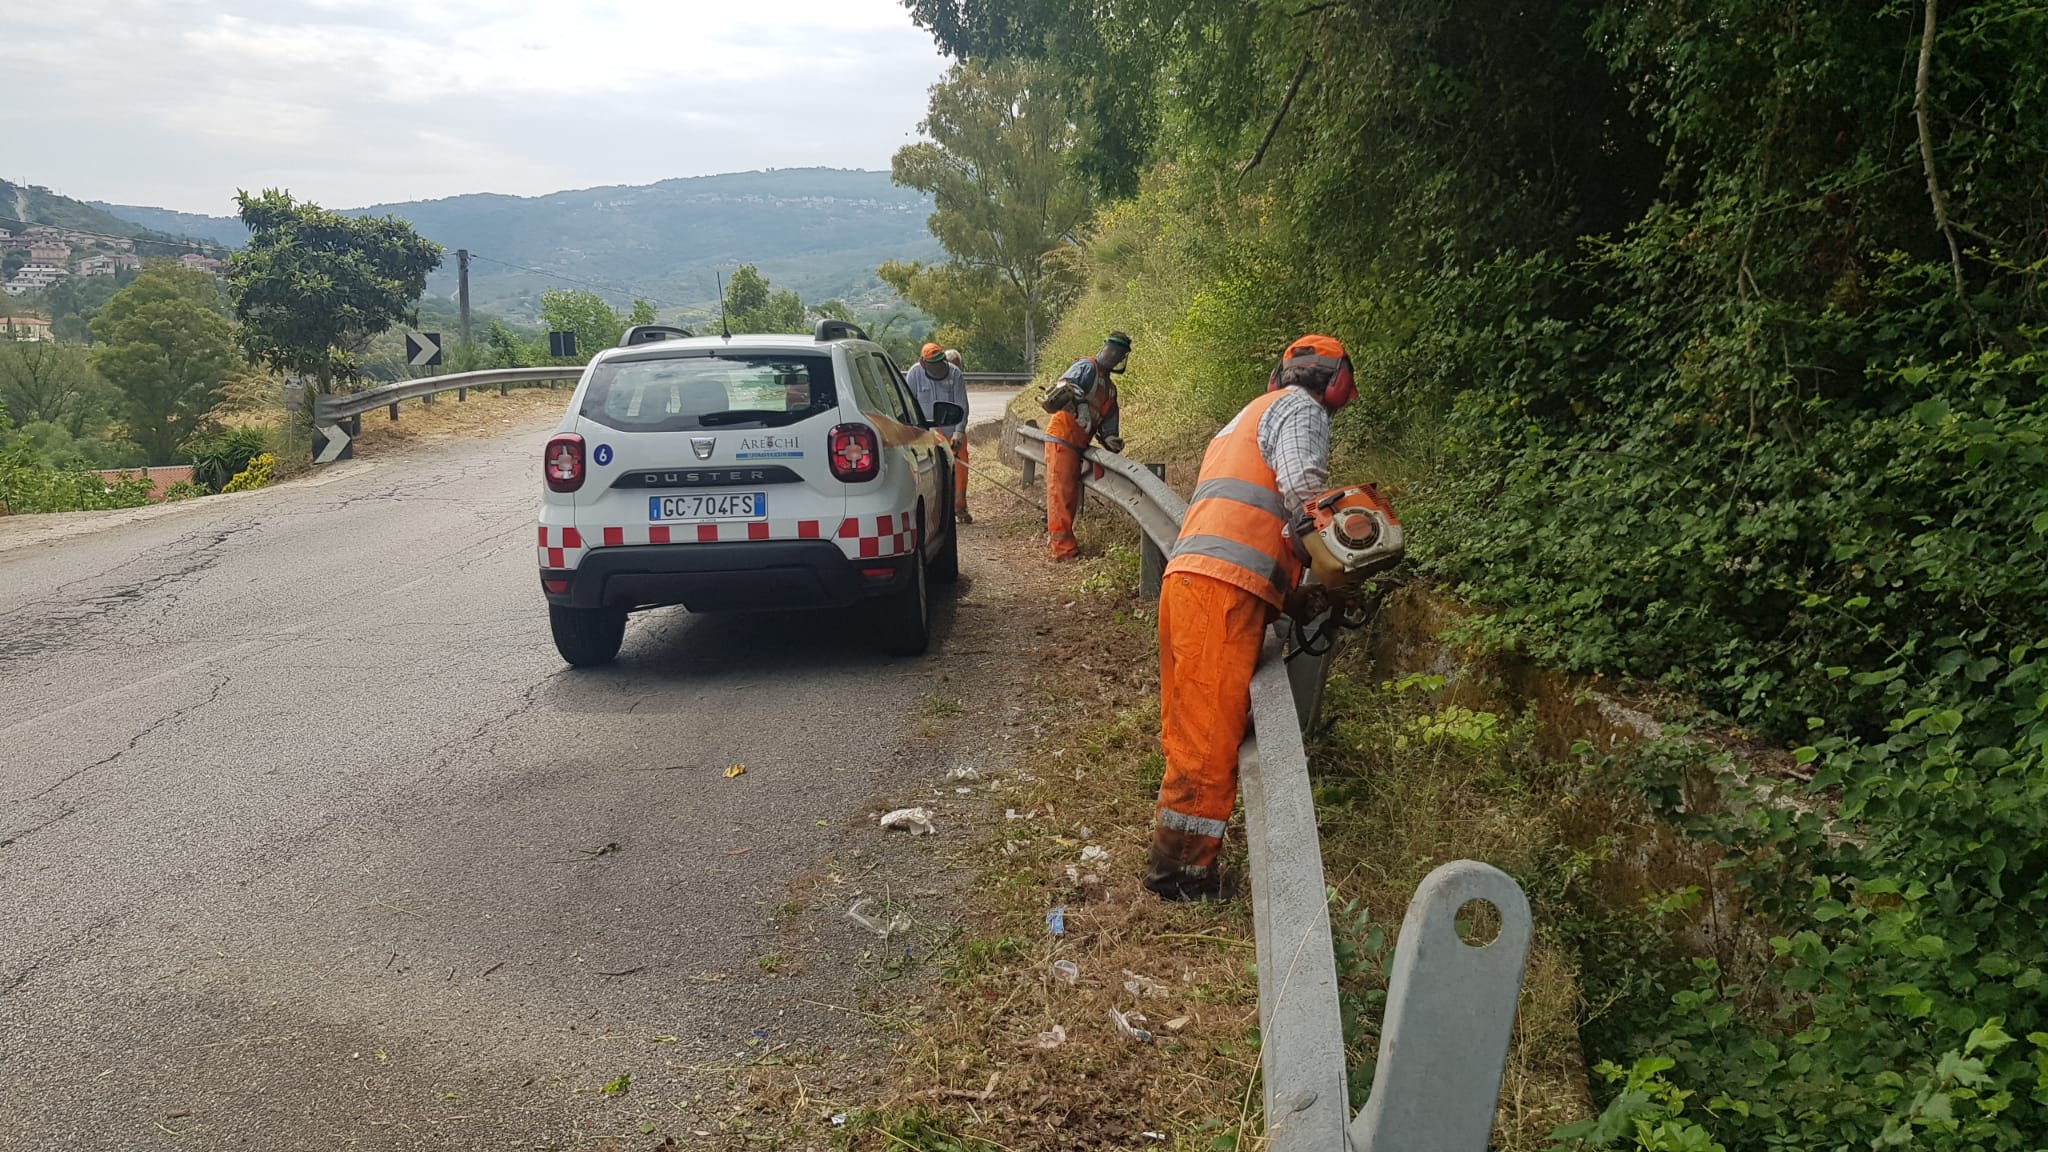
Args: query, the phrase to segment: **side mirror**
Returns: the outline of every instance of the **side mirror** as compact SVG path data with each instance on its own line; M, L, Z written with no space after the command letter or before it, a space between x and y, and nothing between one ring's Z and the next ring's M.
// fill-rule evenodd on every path
M962 423L966 417L966 411L959 405L951 402L939 401L934 403L932 413L928 423L928 427L944 427Z

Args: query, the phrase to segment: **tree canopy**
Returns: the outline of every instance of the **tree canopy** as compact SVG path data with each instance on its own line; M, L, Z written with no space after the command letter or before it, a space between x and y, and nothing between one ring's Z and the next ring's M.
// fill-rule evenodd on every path
M180 447L199 429L219 398L222 384L239 359L233 328L213 275L167 262L151 262L133 282L112 297L91 323L96 343L90 363L122 394L122 417L128 437L142 448L149 464L170 463Z
M238 192L239 215L250 231L249 244L230 258L229 282L243 345L251 355L277 370L316 380L321 392L353 377L355 360L348 350L350 341L378 334L403 320L425 288L427 275L441 263L441 247L419 236L410 224L393 217L353 217L294 200L286 191L270 189L257 196Z
M1077 285L1070 260L1080 233L1093 214L1093 199L1076 163L1079 130L1070 113L1066 94L1049 69L1021 62L956 65L932 91L929 114L919 127L930 139L901 148L891 162L895 180L935 196L930 228L955 263L966 269L986 271L1016 303L1026 363L1035 361L1039 334Z

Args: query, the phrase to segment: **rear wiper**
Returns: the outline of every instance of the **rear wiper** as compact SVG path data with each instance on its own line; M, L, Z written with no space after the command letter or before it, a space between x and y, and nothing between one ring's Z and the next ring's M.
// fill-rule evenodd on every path
M700 426L708 427L752 421L762 421L787 415L783 410L728 410L702 414L697 417Z

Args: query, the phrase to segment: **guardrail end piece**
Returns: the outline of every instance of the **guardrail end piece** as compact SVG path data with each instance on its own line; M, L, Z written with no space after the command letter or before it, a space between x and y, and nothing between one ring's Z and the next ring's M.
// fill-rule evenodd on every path
M1515 1018L1533 925L1527 901L1516 881L1491 865L1459 860L1438 867L1422 881L1404 919L1391 971L1377 1070L1370 1098L1350 1127L1351 1145L1359 1152L1486 1152ZM1459 910L1472 900L1483 900L1497 909L1500 925L1495 939L1482 946L1469 945L1459 938L1456 922Z

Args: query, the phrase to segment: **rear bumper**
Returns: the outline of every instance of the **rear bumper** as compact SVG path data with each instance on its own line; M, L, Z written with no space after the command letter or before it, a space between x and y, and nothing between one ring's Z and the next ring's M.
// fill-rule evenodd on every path
M829 540L777 540L608 547L588 551L574 570L542 570L543 592L550 603L579 608L641 608L679 604L694 612L835 607L902 587L915 556L852 560ZM566 592L550 591L548 585L567 581Z

